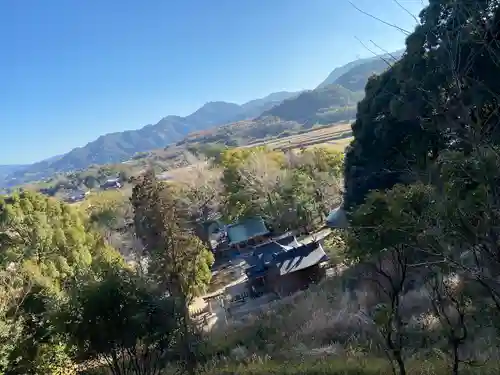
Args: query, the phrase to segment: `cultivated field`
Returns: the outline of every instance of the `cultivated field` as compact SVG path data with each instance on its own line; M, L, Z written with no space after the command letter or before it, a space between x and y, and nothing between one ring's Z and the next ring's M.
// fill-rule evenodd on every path
M272 139L241 146L243 148L262 146L264 145L272 149L279 150L285 150L305 148L313 146L326 145L336 148L339 151L343 151L352 140L351 122L344 123L334 125L317 129L312 129L311 131L277 139ZM193 172L197 169L206 167L206 161L197 161L193 160L191 165L172 169L159 175L160 179L176 181L187 181L191 180L193 176Z
M243 147L252 147L265 145L273 149L285 150L294 149L318 145L327 145L337 147L339 151L343 151L347 145L351 142L352 138L351 122L346 123L339 123L335 125L318 129L314 129L308 132L302 134L290 135L292 136L276 139L268 140L245 146Z

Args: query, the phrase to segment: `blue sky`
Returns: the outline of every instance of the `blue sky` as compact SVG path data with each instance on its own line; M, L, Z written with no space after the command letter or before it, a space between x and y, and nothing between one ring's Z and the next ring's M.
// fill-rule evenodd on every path
M171 114L187 115L208 101L221 100L241 103L276 91L314 88L336 67L358 58L372 55L356 40L356 36L375 49L370 38L386 50L395 50L404 46L404 35L358 12L345 0L99 0L74 1L70 0L1 0L0 5L0 126L2 137L0 152L0 164L30 163L61 153L83 145L106 133L139 128ZM413 29L415 21L392 0L351 0L361 9L404 28ZM422 7L422 0L398 0L416 16Z

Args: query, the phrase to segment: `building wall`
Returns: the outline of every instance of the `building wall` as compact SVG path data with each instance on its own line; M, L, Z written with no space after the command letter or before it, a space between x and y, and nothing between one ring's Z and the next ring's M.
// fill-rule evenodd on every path
M315 265L308 268L281 276L276 273L270 273L268 276L266 281L270 289L282 297L290 295L296 292L307 288L310 284L319 282L324 277L325 271L318 266L320 265Z

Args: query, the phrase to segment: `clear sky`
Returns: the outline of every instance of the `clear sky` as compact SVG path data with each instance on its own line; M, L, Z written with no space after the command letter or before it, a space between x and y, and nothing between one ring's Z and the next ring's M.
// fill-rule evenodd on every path
M0 164L29 163L59 154L85 144L106 133L138 128L158 121L167 114L187 115L208 101L221 100L240 103L278 91L314 88L336 67L358 58L372 55L356 40L356 36L373 48L370 39L385 49L392 51L404 47L404 34L370 18L354 9L347 0L37 0L0 0ZM416 21L393 0L352 0L359 8L406 29L413 29ZM398 0L416 16L422 7L422 0Z

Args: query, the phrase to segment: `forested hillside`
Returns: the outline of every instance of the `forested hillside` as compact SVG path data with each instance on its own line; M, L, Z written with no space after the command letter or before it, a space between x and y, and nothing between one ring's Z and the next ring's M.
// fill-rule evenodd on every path
M308 130L315 126L332 124L353 119L356 113L356 104L363 96L363 91L353 92L339 85L334 84L313 90L305 91L295 97L286 100L264 112L258 117L252 120L237 122L206 131L193 133L177 144L204 143L219 143L231 146L245 145L252 142L261 141L271 137L281 137Z
M353 92L340 85L334 84L313 90L304 92L295 98L289 99L282 102L282 103L263 113L260 118L271 116L277 117L284 121L293 121L304 124L325 123L336 122L328 119L328 112L339 110L345 111L350 110L354 114L352 110L363 95L361 92Z
M70 372L72 368L63 327L57 323L67 305L67 301L76 286L97 281L104 274L114 269L124 267L120 255L106 244L100 235L90 230L88 220L81 213L66 205L38 194L22 193L6 198L0 197L0 246L1 250L0 263L1 294L0 311L0 374L26 374L30 373L51 374L58 368L67 368Z
M384 54L378 56L372 57L356 60L338 68L334 69L330 74L317 88L322 88L329 85L334 84L343 84L339 82L341 76L348 77L350 73L348 72L354 72L358 71L358 67L362 66L368 67L372 66L373 63L376 67L380 62L387 61L393 61L400 58L404 52L404 49L390 53ZM386 63L385 66L382 66L382 70L378 69L373 72L379 74L388 67ZM363 84L360 89L361 90L365 89ZM362 70L366 70L366 68L359 68ZM346 88L351 89L347 85Z
M285 152L259 147L206 149L208 160L177 181L161 182L151 169L136 179L130 197L102 195L77 209L33 193L17 193L0 201L1 290L0 309L0 371L8 375L69 373L78 364L80 374L155 375L174 373L214 375L305 375L491 375L500 373L500 188L500 135L498 106L500 93L500 4L499 0L465 1L434 0L421 14L419 26L407 37L405 54L380 75L369 79L352 127L354 138L345 155L325 146ZM203 224L215 218L227 223L259 214L275 234L313 232L317 235L331 209L341 204L347 213L348 226L335 228L322 245L329 256L330 273L321 282L295 294L267 304L261 312L230 319L225 314L217 330L203 331L189 308L189 303L210 289L219 272L210 273L214 260ZM296 98L313 112L327 105L307 91ZM133 263L126 264L112 247L122 251L126 241ZM344 104L351 99L336 88L332 101ZM266 117L267 125L280 122Z
M345 167L345 206L349 212L350 223L348 256L371 265L371 277L378 276L381 288L385 295L384 303L385 335L391 357L399 374L406 373L415 341L409 338L413 329L408 308L413 308L413 314L425 312L437 320L440 334L430 345L440 346L449 357L451 374L468 373L467 363L482 357L481 351L498 352L498 316L500 310L498 246L500 216L499 195L500 140L498 106L500 65L497 57L500 51L500 4L496 1L456 2L433 1L421 14L421 25L407 38L405 55L386 72L370 80L366 86L366 97L360 102L353 130L354 139L347 151ZM475 346L481 339L489 343L487 347ZM374 309L368 313L377 321Z
M336 79L335 84L344 87L344 88L353 92L363 92L367 82L370 77L381 73L385 71L401 57L401 55L393 55L378 59L374 59L353 68L348 72L340 76Z
M193 327L186 309L194 297L205 291L210 282L213 256L206 248L207 238L198 230L201 223L221 215L228 221L259 214L279 233L295 228L317 225L333 205L338 205L342 154L327 148L313 149L294 155L260 148L242 150L229 149L202 168L194 170L190 178L172 184L159 182L151 170L137 180L130 195L117 191L103 192L77 208L42 195L28 192L17 193L0 199L1 273L2 297L0 305L0 372L7 374L74 374L77 363L80 370L103 366L116 375L137 374L157 375L157 370L168 364L187 371L207 360L203 355L215 356L217 349ZM119 250L129 263L125 262L115 249ZM169 292L173 298L165 298L165 292Z

